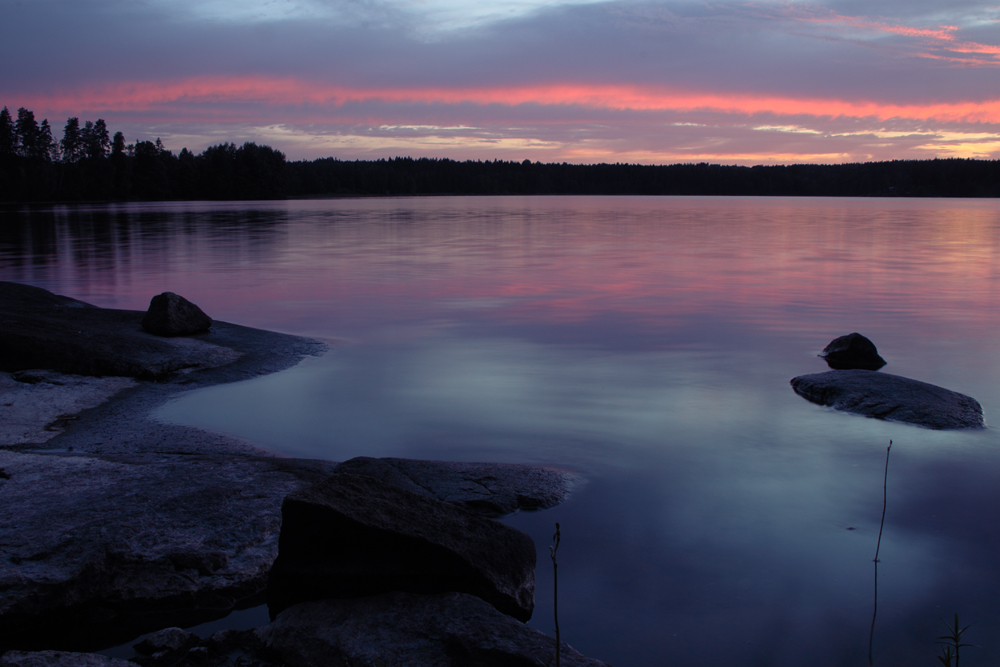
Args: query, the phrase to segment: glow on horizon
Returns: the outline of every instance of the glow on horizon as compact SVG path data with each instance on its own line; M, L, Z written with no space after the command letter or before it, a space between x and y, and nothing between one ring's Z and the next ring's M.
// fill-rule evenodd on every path
M276 108L309 105L338 108L346 104L359 102L414 103L431 105L572 106L619 111L712 111L730 114L792 116L870 118L883 121L895 118L949 122L1000 123L1000 96L986 99L945 102L907 103L783 96L777 95L691 91L659 86L573 83L532 84L523 86L358 88L317 83L294 78L276 78L255 76L223 77L204 76L172 81L143 81L123 82L51 95L34 95L26 97L27 106L45 110L142 111L162 108L227 103L266 104ZM316 121L323 113L313 112ZM261 112L255 108L253 114L259 116ZM217 119L217 111L208 115Z

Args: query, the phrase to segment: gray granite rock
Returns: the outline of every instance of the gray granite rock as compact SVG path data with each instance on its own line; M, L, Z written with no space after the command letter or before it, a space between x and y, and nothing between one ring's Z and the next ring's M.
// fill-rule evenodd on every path
M461 506L471 512L485 516L499 517L521 510L539 510L554 507L565 500L578 477L571 473L547 467L499 463L471 463L413 460L409 459L357 457L341 463L336 471L365 475L396 485L409 491Z
M829 343L820 355L832 369L841 370L859 369L868 370L878 370L886 365L886 361L880 356L874 343L864 336L855 332L835 339Z
M51 371L32 370L11 374L0 372L0 446L23 445L31 443L43 443L57 436L74 420L81 411L98 406L119 392L136 386L136 380L122 377L110 377L100 378L62 374Z
M97 654L46 650L46 651L31 652L11 651L4 654L0 659L0 667L135 667L134 663Z
M153 297L146 313L141 322L142 328L146 331L155 335L168 337L194 334L206 331L212 326L212 319L207 315L196 305L183 297L172 292L164 292Z
M867 370L837 370L800 376L791 380L793 391L812 402L839 410L869 417L907 423L939 430L948 429L980 428L985 427L981 405L975 399L937 386L898 376Z
M283 611L273 623L257 631L272 658L291 667L317 667L331 665L350 665L354 667L376 667L388 665L405 665L412 667L541 667L554 664L555 643L553 639L500 612L476 597L460 593L429 595L391 593L373 597L345 600L327 600L298 604ZM567 667L602 667L604 663L585 657L564 643L560 653L561 664Z
M159 653L168 653L179 654L199 644L199 637L178 627L173 627L160 630L150 635L134 646L136 651L144 655L153 655Z
M199 338L160 338L141 331L142 312L101 309L30 286L0 282L0 365L13 374L0 376L5 399L0 407L4 440L0 449L0 649L92 649L126 642L143 633L178 624L214 620L226 614L236 602L259 605L277 549L281 502L286 494L329 477L336 466L331 462L276 458L235 438L155 421L150 411L183 390L253 377L287 368L306 355L321 353L327 346L317 341L218 322ZM76 368L80 375L118 375L157 378L158 382L101 381L51 372ZM127 386L110 401L100 401Z
M332 465L267 457L152 454L114 460L87 456L55 456L0 450L0 465L9 477L0 483L0 648L58 648L79 646L104 633L141 633L185 620L218 618L228 612L238 600L263 592L271 564L277 555L281 501L286 495L326 476ZM39 647L32 634L52 643Z
M508 526L472 514L459 507L361 475L338 473L323 482L288 496L283 503L279 553L268 582L268 604L272 617L295 603L326 598L363 597L391 591L430 593L457 591L479 596L504 613L526 622L530 617L534 606L535 545L529 536Z

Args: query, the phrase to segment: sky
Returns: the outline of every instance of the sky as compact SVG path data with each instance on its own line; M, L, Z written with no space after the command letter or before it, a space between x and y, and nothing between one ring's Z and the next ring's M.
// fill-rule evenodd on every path
M48 117L59 139L67 118L105 119L111 131L122 131L128 141L161 139L169 150L200 150L225 141L265 143L296 160L331 156L346 160L409 157L585 163L680 163L761 164L834 163L958 157L1000 159L1000 4L970 0L828 0L800 2L670 0L632 1L495 0L489 3L452 0L0 0L4 37L0 42L0 106L30 108L39 119Z

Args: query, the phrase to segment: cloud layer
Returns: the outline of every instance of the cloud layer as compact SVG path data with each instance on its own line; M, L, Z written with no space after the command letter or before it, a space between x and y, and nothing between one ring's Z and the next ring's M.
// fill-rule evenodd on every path
M753 164L947 157L1000 157L1000 8L979 3L867 2L588 2L577 3L510 0L479 6L445 0L417 2L366 0L150 0L140 3L117 0L0 0L8 29L0 49L6 68L0 88L0 105L31 108L59 129L67 117L104 118L131 140L161 137L169 148L198 150L217 142L253 140L276 146L294 159L333 155L342 159L414 156L583 162L710 162Z

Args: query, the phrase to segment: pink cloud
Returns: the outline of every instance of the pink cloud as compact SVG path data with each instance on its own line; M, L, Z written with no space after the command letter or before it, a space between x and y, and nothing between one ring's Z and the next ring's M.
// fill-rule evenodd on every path
M348 103L372 102L389 104L464 105L515 107L525 105L568 107L634 112L695 111L751 116L759 114L829 118L903 119L944 122L1000 123L1000 95L991 99L901 103L880 101L695 91L652 85L633 85L564 82L515 86L471 87L385 87L365 88L338 86L299 79L255 76L223 77L208 76L166 81L122 82L50 95L34 95L23 101L26 106L46 113L115 112L180 112L188 116L221 121L236 116L261 118L285 116L290 108L297 108L317 121L330 119L329 112ZM260 105L275 109L271 112L261 110Z

